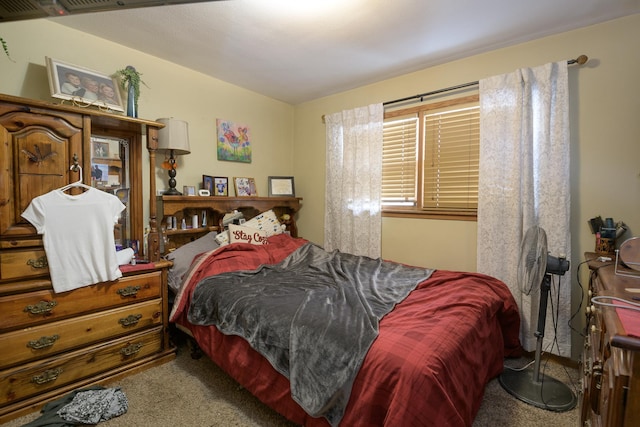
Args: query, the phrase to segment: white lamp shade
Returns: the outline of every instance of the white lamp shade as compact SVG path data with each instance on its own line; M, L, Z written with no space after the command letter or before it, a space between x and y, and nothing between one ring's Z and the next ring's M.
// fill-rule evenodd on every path
M162 123L166 126L159 130L158 146L158 150L174 151L172 152L176 155L190 154L190 150L188 130L188 123L182 120L171 118L161 118L156 121Z

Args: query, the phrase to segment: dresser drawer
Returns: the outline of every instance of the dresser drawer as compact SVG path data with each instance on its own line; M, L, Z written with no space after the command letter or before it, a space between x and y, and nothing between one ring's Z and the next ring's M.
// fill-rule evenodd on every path
M16 295L10 295L0 298L0 332L46 323L106 308L129 304L160 297L162 293L161 285L162 279L160 270L152 272L123 278L113 282L108 282L80 288L72 291L56 294L52 289Z
M106 340L162 324L162 301L157 299L137 304L88 315L6 333L2 337L4 350L0 355L0 369L17 364L22 364L83 346Z
M32 248L3 251L0 252L0 280L8 280L20 278L28 278L47 275L49 274L48 264L44 249L41 247L36 248Z
M27 398L106 371L119 368L137 360L161 351L162 347L162 327L136 334L103 344L90 347L56 357L52 357L45 360L24 365L16 369L0 371L0 408Z

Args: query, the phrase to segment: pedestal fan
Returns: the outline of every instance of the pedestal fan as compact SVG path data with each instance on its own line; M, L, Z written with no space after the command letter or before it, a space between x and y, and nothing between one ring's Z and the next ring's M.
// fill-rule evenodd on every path
M547 307L552 275L563 275L569 268L569 261L562 257L555 257L547 254L547 240L545 230L537 226L533 226L527 231L521 245L520 259L518 266L518 279L522 291L528 294L539 285L540 291L540 297L537 328L535 335L537 339L534 366L523 370L517 370L505 369L499 378L499 382L506 391L520 400L531 405L545 409L560 412L572 409L577 403L576 397L569 387L558 380L540 373L540 361L546 321Z

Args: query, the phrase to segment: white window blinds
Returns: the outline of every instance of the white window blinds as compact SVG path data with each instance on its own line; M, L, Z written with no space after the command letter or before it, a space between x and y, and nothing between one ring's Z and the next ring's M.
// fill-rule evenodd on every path
M479 118L478 95L464 97L430 104L426 104L386 113L387 117L384 122L382 196L383 209L388 211L430 215L473 216L477 210L479 163Z
M417 180L418 130L418 118L416 114L410 117L396 118L384 122L383 141L382 196L382 205L415 206L417 194L416 187Z
M479 106L426 114L424 118L425 140L424 183L423 208L428 209L463 210L476 210L478 198L479 152Z

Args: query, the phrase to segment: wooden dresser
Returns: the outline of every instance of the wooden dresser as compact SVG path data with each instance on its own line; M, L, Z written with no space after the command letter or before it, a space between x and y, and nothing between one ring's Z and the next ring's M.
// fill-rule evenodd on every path
M622 426L627 427L638 426L640 421L640 338L628 335L620 321L616 308L591 303L592 296L613 296L630 300L640 294L626 291L629 288L640 288L640 279L616 274L615 254L609 255L614 260L607 262L601 262L597 260L600 254L585 253L591 273L591 279L589 285L589 304L587 308L587 333L583 358L584 375L582 381L581 425L593 427L599 426L612 427ZM633 272L619 266L618 271L629 275Z
M84 183L119 196L127 207L114 229L116 242L125 247L144 242L142 152L145 139L153 160L160 123L102 112L94 109L63 106L0 94L0 316L0 423L27 413L40 410L43 404L78 388L110 381L175 358L175 350L168 340L167 269L171 263L163 261L121 267L124 276L115 282L99 283L62 293L54 293L48 274L48 264L41 237L21 215L32 199L82 178ZM91 173L96 166L104 172L99 176ZM155 196L149 213L155 216ZM158 260L158 253L149 253L149 258ZM155 194L155 183L151 180L151 194ZM152 242L158 237L150 232Z

